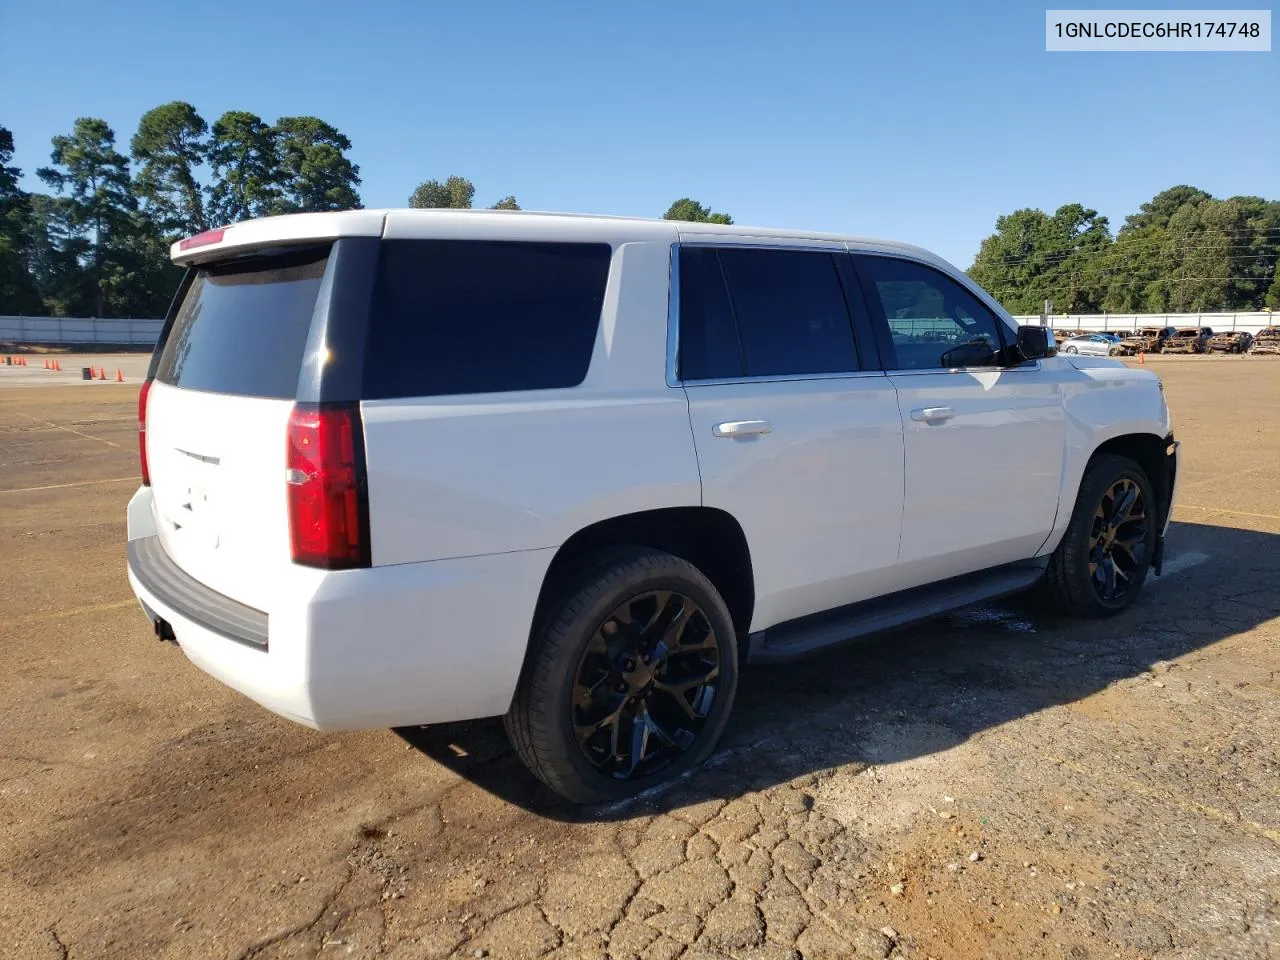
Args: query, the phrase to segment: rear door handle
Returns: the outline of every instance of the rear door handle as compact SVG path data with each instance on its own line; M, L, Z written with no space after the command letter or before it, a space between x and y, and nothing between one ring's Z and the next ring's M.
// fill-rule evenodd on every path
M929 407L913 410L911 412L911 417L913 421L925 422L939 422L948 420L954 417L954 410L950 407L943 406L941 407Z
M725 422L714 425L712 434L717 437L728 438L733 438L766 434L770 433L772 429L770 422L766 420L746 420Z

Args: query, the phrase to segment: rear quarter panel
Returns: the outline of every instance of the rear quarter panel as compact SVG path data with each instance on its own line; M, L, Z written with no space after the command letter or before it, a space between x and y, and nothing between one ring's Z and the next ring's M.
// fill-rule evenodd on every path
M608 517L661 507L699 505L702 494L684 392L665 385L665 349L670 240L626 242L616 246L594 352L585 382L575 388L463 396L367 401L362 404L368 466L372 551L375 566L556 547L579 529Z

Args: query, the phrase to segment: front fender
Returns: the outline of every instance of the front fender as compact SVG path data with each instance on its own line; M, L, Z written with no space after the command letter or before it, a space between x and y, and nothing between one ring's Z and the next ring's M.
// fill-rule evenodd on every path
M1163 439L1171 433L1171 419L1159 378L1149 371L1132 369L1114 360L1072 357L1069 362L1077 374L1066 378L1062 388L1066 427L1065 452L1057 515L1054 526L1038 554L1043 556L1056 548L1069 523L1082 478L1092 456L1104 444L1117 438L1132 435L1145 435Z

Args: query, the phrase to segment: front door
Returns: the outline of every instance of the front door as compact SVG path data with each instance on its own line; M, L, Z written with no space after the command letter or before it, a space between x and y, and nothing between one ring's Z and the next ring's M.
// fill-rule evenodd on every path
M906 485L900 556L904 578L922 584L1034 556L1045 541L1055 521L1064 459L1065 423L1055 360L1002 367L1001 348L1014 332L960 282L918 261L860 254L856 259L891 381L896 388L904 432Z

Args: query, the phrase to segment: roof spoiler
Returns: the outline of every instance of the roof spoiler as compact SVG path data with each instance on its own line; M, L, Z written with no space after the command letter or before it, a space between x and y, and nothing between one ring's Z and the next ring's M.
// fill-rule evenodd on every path
M291 214L246 221L209 230L177 241L169 247L171 260L176 264L185 266L224 258L258 248L302 243L332 241L341 237L356 236L380 237L383 231L386 214L382 211L351 211Z

